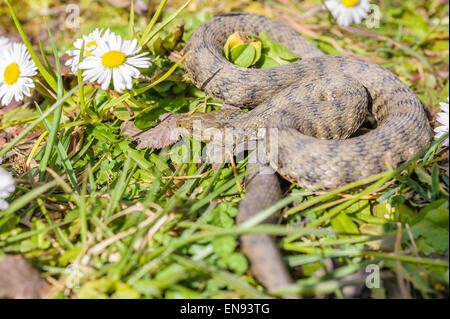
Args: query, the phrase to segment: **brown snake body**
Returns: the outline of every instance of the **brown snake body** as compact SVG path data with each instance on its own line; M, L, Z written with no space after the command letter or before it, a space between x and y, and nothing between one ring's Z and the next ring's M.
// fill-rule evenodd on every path
M205 113L195 113L177 122L178 126L192 131L194 121L200 121L204 132L211 129L234 132L233 143L255 139L255 131L261 128L270 129L265 137L266 142L276 143L276 152L267 146L266 152L271 166L284 178L305 188L317 187L331 189L376 174L407 160L429 144L431 139L430 128L422 104L412 91L395 75L381 66L348 56L327 56L290 28L272 19L259 15L247 13L231 13L217 16L205 22L193 33L186 47L187 55L184 66L189 77L196 86L214 98L228 104L253 108L250 112L226 109ZM222 53L227 37L237 31L257 35L263 30L302 59L296 62L267 69L241 68L227 61ZM242 237L243 250L249 258L257 278L268 288L274 288L289 284L291 280L281 260L272 238L265 235L247 235ZM246 198L240 203L238 223L276 202L281 196L280 188L275 175L253 174L247 183ZM349 138L361 125L370 110L377 122L377 128L363 135ZM201 137L203 141L210 142L212 137Z

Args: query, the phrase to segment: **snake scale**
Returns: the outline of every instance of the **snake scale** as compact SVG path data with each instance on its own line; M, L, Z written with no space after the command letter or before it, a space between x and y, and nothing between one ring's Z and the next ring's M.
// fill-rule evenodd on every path
M200 121L202 130L215 129L221 132L227 129L233 131L235 143L256 138L254 131L267 127L265 152L271 167L283 178L302 187L332 189L384 171L388 166L393 167L413 156L431 142L431 130L422 104L412 91L395 75L383 67L354 57L326 55L289 27L280 22L264 16L250 13L237 12L215 16L208 20L195 30L187 43L184 67L193 84L210 96L227 104L253 109L248 112L237 109L225 109L204 113L194 113L177 121L177 126L185 129L192 136L195 121ZM299 61L266 69L242 68L231 63L223 56L223 48L228 36L238 31L255 35L263 31L301 57ZM283 262L272 237L262 234L241 236L242 249L248 257L256 277L265 287L271 289L290 284L292 280ZM279 200L282 194L276 174L263 174L256 172L246 177L246 197L241 201L237 219L239 223ZM366 134L351 137L365 120L369 111L377 121L377 127ZM276 142L276 152L267 146L270 142ZM206 135L199 138L205 142L212 142ZM273 217L265 222L274 222Z

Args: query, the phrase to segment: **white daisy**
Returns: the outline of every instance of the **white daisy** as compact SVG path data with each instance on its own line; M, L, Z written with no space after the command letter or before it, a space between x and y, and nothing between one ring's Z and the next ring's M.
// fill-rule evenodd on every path
M108 29L102 34L104 30L97 28L88 35L83 35L82 38L77 39L73 44L76 49L65 52L73 58L66 61L65 65L71 67L72 72L76 74L78 67L80 56L81 49L83 45L84 40L85 52L84 50L83 61L86 56L91 56L93 51L97 46L97 42L102 38L106 38L111 35L116 35Z
M34 87L34 83L31 77L37 74L37 68L35 64L32 60L28 51L25 45L20 43L11 43L7 48L0 51L0 104L5 106L11 103L13 96L17 102L23 101L24 95L30 96L30 89Z
M0 210L4 210L8 208L9 204L4 199L9 197L15 190L15 181L8 171L7 171L2 167L0 167ZM0 164L2 163L2 159L0 157Z
M343 26L350 26L353 22L360 25L362 19L366 18L370 9L370 0L326 0L325 5L330 11L333 16L337 21L338 25Z
M0 37L0 50L1 50L9 44L10 44L10 42L8 38L1 36Z
M438 121L442 125L435 128L434 130L435 134L436 132L435 139L441 138L440 137L449 131L449 103L446 103L442 102L441 104L440 102L441 110L444 112L439 112L437 115L437 123ZM449 145L449 137L442 142L442 144L448 147ZM446 101L449 102L449 96Z
M144 56L148 54L147 52L136 54L142 49L137 44L137 40L124 40L118 35L112 35L107 38L103 38L99 39L98 46L92 52L93 56L87 56L85 60L80 64L79 68L85 70L82 75L84 80L101 84L103 90L106 90L109 86L112 79L114 88L117 92L121 92L125 89L131 90L132 86L132 78L139 78L140 72L137 68L148 68L151 64L150 59Z

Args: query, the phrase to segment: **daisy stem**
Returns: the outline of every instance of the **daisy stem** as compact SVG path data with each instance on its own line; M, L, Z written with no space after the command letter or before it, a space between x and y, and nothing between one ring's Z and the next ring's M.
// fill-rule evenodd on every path
M134 9L134 0L131 0L130 9L129 27L129 35L131 38L134 34L134 29L135 31L134 24L135 20ZM83 52L82 50L81 52Z
M192 0L188 0L186 3L175 12L167 19L161 23L158 27L153 30L151 30L153 26L152 24L153 20L152 18L152 20L145 30L143 35L140 40L138 46L142 46L149 42L152 38L166 26L182 12L191 1ZM154 16L158 17L159 15L157 11ZM163 1L164 3L167 1Z
M81 113L84 113L86 105L85 103L84 86L81 86L79 90L80 100L81 109ZM82 70L78 68L77 73L77 77L78 83L81 83L82 81ZM83 60L83 54L80 54L78 65L80 65ZM83 40L82 46L80 52L84 52L85 48L85 41Z
M143 34L138 43L138 46L142 46L141 47L148 41L147 39L153 27L161 14L164 7L167 1L168 0L162 0L159 5L149 24L147 26L143 33Z
M39 41L39 48L43 59L45 64L50 72L52 76L52 77L56 78L57 77L45 53L42 42L39 38L38 43Z

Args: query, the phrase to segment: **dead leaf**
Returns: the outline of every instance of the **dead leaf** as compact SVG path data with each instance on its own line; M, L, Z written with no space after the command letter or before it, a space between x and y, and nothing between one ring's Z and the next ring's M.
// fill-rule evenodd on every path
M144 131L141 130L136 127L132 121L124 121L121 125L120 130L121 134L126 136L130 138L128 139L135 141L138 135L143 133Z
M44 299L48 289L48 285L45 280L41 278L40 274L34 269L31 266L25 259L19 256L7 256L0 259L0 298L17 299Z
M154 148L159 149L167 147L177 142L180 138L180 133L176 125L176 121L180 118L185 116L185 114L175 114L170 112L161 115L158 120L162 122L156 126L146 131L143 131L135 127L134 123L131 121L126 121L121 124L121 134L129 136L132 141L138 142L137 149L143 149Z

